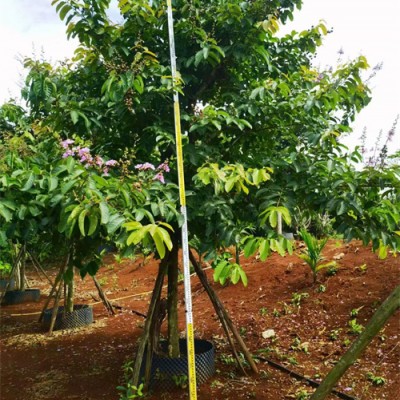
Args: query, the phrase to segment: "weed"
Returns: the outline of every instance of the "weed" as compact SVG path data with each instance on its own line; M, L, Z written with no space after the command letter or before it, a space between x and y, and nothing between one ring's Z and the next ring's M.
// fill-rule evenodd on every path
M285 302L282 303L283 307L282 314L284 315L288 315L292 314L292 309L290 305L289 305Z
M328 267L327 272L326 272L328 276L333 276L337 274L338 270L337 264L335 264L337 263L333 264L329 266Z
M247 332L247 329L245 327L241 327L240 326L239 333L242 337L246 336Z
M188 376L185 374L179 374L177 375L172 375L172 379L177 387L184 389L187 387L188 383Z
M313 275L313 282L315 283L317 278L317 274L321 269L336 265L336 261L331 261L327 263L322 263L323 259L322 252L329 238L319 240L315 237L303 229L300 232L300 236L301 236L307 248L300 256L309 266L311 268Z
M227 365L231 365L235 364L235 360L233 356L232 355L222 354L221 353L220 358L221 362Z
M361 266L356 267L356 270L358 270L362 273L366 273L368 268L367 264L363 263L365 264L359 265Z
M296 306L299 307L300 307L302 300L309 297L309 294L307 293L293 293L291 303Z
M303 352L307 354L309 353L308 348L309 343L308 342L304 342L302 343L299 337L295 337L290 347L292 350L297 351Z
M211 384L210 383L210 388L212 389L220 387L224 387L224 384L218 380L213 380Z
M270 378L270 374L266 371L264 370L260 370L259 377L260 375L260 379L268 379Z
M340 327L339 329L335 329L330 332L329 337L330 340L334 341L338 340L341 330Z
M344 347L348 347L351 343L351 340L347 338L343 340L343 345Z
M374 375L373 373L369 372L366 374L367 380L368 380L375 386L382 386L386 383L386 379L382 377Z
M264 317L265 316L268 314L268 309L266 307L262 307L259 311L260 315Z
M356 308L351 310L350 315L350 317L354 318L358 316L359 312L364 306L360 306L362 307Z
M350 320L348 324L350 329L350 331L348 331L352 334L358 335L362 332L364 328L363 325L357 323L357 321L354 317L354 319Z
M322 284L321 283L317 289L317 291L318 293L322 293L326 292L326 286Z
M126 386L121 385L117 387L117 390L121 391L119 400L129 400L138 398L144 396L143 389L143 382L139 386L135 386L131 384L130 379L132 375L133 371L133 361L129 361L124 364L122 368L124 373L124 382L126 382Z
M100 286L104 286L107 285L108 281L108 278L107 277L103 277L99 279L98 282Z
M282 315L281 314L277 309L274 309L272 313L273 316L277 318L278 318Z
M306 400L310 399L310 393L308 393L308 391L304 389L300 389L296 391L295 395L295 399L298 400Z
M294 357L288 357L287 361L292 365L298 365L298 362L296 358Z

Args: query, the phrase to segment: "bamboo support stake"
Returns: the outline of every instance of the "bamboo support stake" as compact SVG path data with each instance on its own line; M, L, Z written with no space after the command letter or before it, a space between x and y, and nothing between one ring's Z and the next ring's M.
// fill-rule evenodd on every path
M190 258L195 270L209 297L218 315L221 314L223 319L230 330L242 351L245 358L248 362L253 372L258 373L258 369L252 357L252 356L236 328L229 316L224 306L218 297L214 290L209 283L207 277L202 269L198 264L191 250L190 252Z
M92 276L92 278L97 289L100 297L103 303L109 314L110 315L115 315L115 312L112 304L108 299L101 286L95 276Z
M153 292L148 311L143 333L139 343L139 345L133 369L132 380L131 384L138 387L139 380L140 370L147 341L148 341L149 333L151 324L154 314L157 298L160 296L163 285L164 277L167 270L167 264L163 259L160 263L160 265Z
M34 254L30 251L28 251L29 254L31 258L33 264L38 270L42 272L43 276L44 275L51 285L53 285L53 282L40 263Z

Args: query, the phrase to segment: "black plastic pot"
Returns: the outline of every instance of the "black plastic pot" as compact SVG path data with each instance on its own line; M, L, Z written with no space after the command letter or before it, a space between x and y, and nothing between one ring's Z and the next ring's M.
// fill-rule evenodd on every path
M64 307L60 306L58 309L54 327L54 330L67 329L76 328L92 324L93 322L93 308L88 305L74 305L74 310L71 312L65 312ZM43 317L43 324L44 328L49 329L50 326L53 308L45 310Z
M179 344L181 354L181 358L169 358L163 355L153 354L152 363L151 374L149 386L152 390L172 390L178 387L188 387L188 372L187 349L187 344L186 339L180 339ZM203 383L215 373L214 352L214 347L212 343L205 340L195 339L195 352L196 380L197 386ZM163 341L160 344L162 353L167 353L167 342ZM144 361L141 370L141 377L144 378ZM146 352L143 359L146 360Z
M13 279L0 279L0 292L4 291L7 287L8 282L9 283L8 288L7 290L9 291L14 289L15 287L15 279L11 278Z
M28 302L36 302L39 300L40 296L40 290L38 289L26 289L22 291L21 290L17 290L7 291L4 296L2 301L2 305L10 305L23 303Z

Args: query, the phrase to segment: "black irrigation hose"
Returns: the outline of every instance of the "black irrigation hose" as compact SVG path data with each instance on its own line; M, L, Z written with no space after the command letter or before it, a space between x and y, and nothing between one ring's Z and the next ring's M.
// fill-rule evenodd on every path
M321 384L316 381L301 375L289 369L284 366L264 357L260 356L254 356L254 359L255 358L268 363L269 364L273 367L290 375L299 380L302 380L308 382L312 387L316 388ZM331 393L344 400L357 400L357 398L350 396L346 394L333 389Z

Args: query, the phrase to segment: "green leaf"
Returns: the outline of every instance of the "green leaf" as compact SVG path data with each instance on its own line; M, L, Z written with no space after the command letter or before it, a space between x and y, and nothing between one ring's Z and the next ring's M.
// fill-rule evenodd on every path
M72 110L70 113L71 119L74 125L78 122L79 116L78 112L76 110Z
M260 257L261 261L265 261L270 254L270 249L269 240L267 239L262 239L260 243L259 249Z
M11 221L12 217L12 215L10 211L6 208L4 206L1 202L0 205L0 214L5 220L7 222Z
M98 216L95 214L89 214L89 227L87 235L90 236L95 232L98 224Z
M244 255L246 258L251 256L252 255L256 252L258 243L258 239L257 238L253 238L249 240L248 240L244 248Z
M108 206L106 202L103 201L99 203L100 212L101 216L101 223L105 225L106 224L107 224L110 218L110 211Z
M85 218L88 212L88 210L83 210L80 214L79 216L78 223L80 231L82 235L82 236L86 236L85 229Z
M243 284L246 288L248 284L248 279L246 274L243 268L240 268L239 271L240 276Z
M165 252L166 253L164 244L163 239L161 235L157 229L152 235L152 237L155 243L157 250L158 254L162 260L165 256Z
M237 284L239 282L240 276L240 266L236 264L235 264L232 269L231 278L230 276L231 281L233 284Z
M33 185L35 178L35 176L33 172L31 172L25 184L21 190L22 191L26 191L30 190Z
M56 189L58 185L58 178L54 176L51 176L47 179L49 179L49 192L50 192Z

